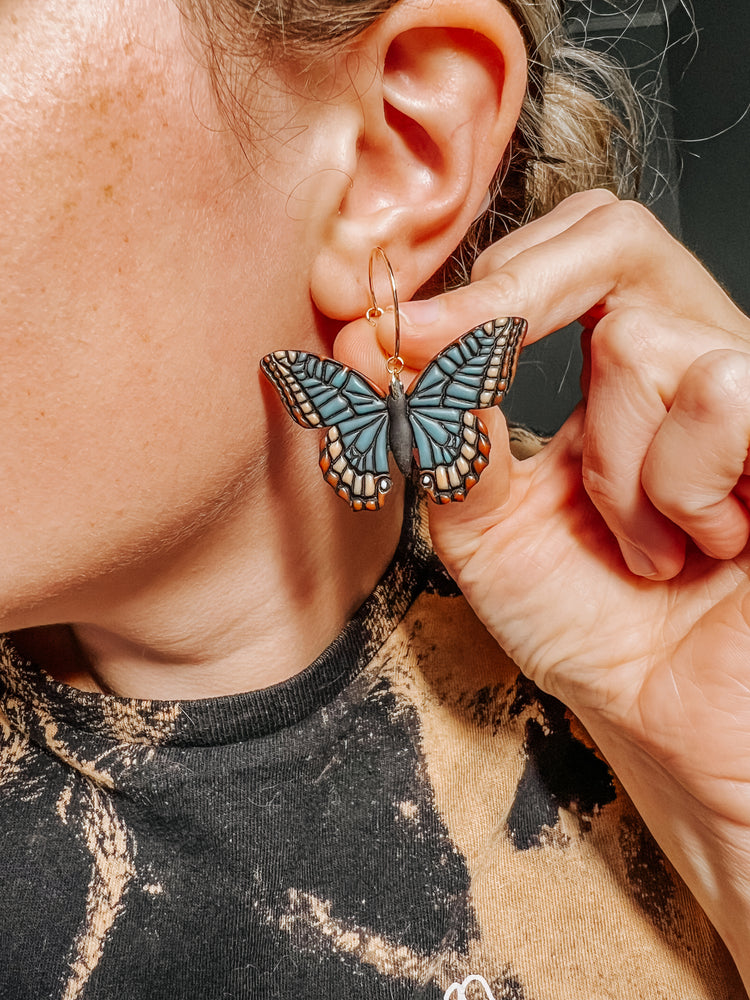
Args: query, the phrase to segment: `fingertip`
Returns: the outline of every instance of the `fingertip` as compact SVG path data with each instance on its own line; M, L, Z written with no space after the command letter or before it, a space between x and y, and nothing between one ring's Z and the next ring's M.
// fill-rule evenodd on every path
M658 570L648 554L639 548L627 541L621 540L620 545L621 552L626 563L630 571L635 575L647 578L658 578Z
M401 337L401 355L409 366L417 371L423 369L435 355L439 351L458 336L461 331L456 329L446 308L442 297L412 301L399 306ZM378 334L382 336L379 327Z
M402 316L410 326L427 326L438 322L442 315L441 299L437 298L429 298L431 299L415 300L400 305L400 312Z
M378 340L374 326L366 318L362 317L349 323L340 330L334 341L333 348L333 355L336 360L356 370L382 388L387 385L388 377L385 365L385 357Z
M656 582L664 581L672 579L682 571L685 563L685 543L675 545L671 551L647 552L642 548L627 540L619 539L619 547L624 560L628 568L633 575Z

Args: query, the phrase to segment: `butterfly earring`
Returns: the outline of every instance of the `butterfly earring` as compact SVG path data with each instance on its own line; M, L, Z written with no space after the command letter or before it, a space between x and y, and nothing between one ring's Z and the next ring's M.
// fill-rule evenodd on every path
M498 405L511 384L527 324L524 319L508 317L490 320L469 331L438 353L430 362L408 391L399 379L405 363L400 356L400 321L395 276L383 248L375 247L369 261L369 282L372 305L365 316L372 323L385 313L376 300L374 288L374 265L381 258L387 271L393 300L395 336L394 354L384 363L391 380L386 394L363 375L331 359L301 351L281 350L265 356L260 362L262 370L276 388L291 416L304 428L327 428L320 447L320 464L325 481L356 510L379 510L393 485L389 464L389 451L403 476L409 476L416 457L421 485L436 503L463 501L489 462L490 443L485 426L472 411Z

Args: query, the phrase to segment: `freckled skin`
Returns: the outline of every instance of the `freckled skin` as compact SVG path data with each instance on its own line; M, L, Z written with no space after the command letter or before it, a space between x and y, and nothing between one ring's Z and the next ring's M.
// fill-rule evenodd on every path
M4 287L0 325L4 375L0 419L14 430L0 445L2 540L9 575L15 572L33 589L29 560L43 547L51 570L91 575L106 561L129 559L138 529L150 523L153 542L184 527L184 518L240 472L240 454L253 422L244 387L253 382L255 359L226 304L228 280L240 262L227 255L216 259L216 243L242 242L234 211L252 197L256 224L272 246L277 231L266 185L237 185L239 152L226 130L212 131L200 123L220 127L209 94L182 41L179 16L170 3L64 4L50 1L13 4L13 37L5 7L0 10L0 60L5 68L0 89L0 268ZM216 414L209 381L235 387L236 407ZM89 534L96 524L100 542L88 552L80 552L81 533ZM237 435L238 449L230 456L224 445L231 425ZM192 435L184 415L203 420L201 436ZM263 316L263 306L248 295L244 308ZM287 300L298 294L285 278ZM211 212L206 212L207 190L211 192Z
M325 525L341 518L324 498L307 518L313 543L304 555L279 510L279 496L297 497L300 481L320 482L314 450L274 423L258 374L258 357L289 342L328 354L331 340L310 300L310 268L319 232L303 208L338 203L343 174L319 162L329 150L310 123L319 106L276 82L255 81L266 143L242 147L219 112L199 47L172 0L13 0L0 4L0 365L0 552L0 629L82 621L138 634L137 648L154 636L171 647L178 632L173 596L184 602L188 633L215 619L207 610L225 590L238 604L221 597L225 632L239 631L254 579L264 578L261 609L272 593L286 594L295 607L278 617L309 637L312 658L331 636L331 607L363 599L372 582L363 556L358 585L341 585L315 547ZM320 174L313 196L290 208L292 194ZM387 560L390 547L371 524L372 546ZM392 514L382 527L389 538L398 529ZM261 634L261 625L243 623L243 634ZM308 638L296 656L306 663ZM270 472L270 455L284 455ZM164 607L155 624L147 615Z

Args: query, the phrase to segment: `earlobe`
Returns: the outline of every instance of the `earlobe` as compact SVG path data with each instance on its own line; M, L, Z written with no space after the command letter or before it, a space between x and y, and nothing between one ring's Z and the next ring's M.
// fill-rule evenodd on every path
M358 127L352 128L351 104L342 119L337 149L348 143L353 167L351 182L321 231L321 243L313 269L311 291L317 307L330 318L350 319L367 309L367 261L374 245L384 245L396 270L402 297L407 300L439 267L461 239L475 217L515 129L525 91L526 57L520 30L506 8L495 0L473 0L458 4L450 0L436 0L428 6L410 0L402 0L357 40L356 65L364 69L351 82L357 93Z

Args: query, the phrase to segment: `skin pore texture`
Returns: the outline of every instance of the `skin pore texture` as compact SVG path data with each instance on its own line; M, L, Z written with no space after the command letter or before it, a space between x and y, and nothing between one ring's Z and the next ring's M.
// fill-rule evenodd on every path
M272 422L258 374L258 357L280 346L302 344L326 354L331 346L309 299L309 263L319 227L309 205L293 195L316 170L315 133L305 116L311 104L275 96L284 130L250 163L215 108L206 73L197 62L178 11L171 2L62 3L14 2L0 8L0 98L1 144L0 242L3 409L2 482L3 575L0 620L8 630L72 621L80 647L58 631L26 634L20 644L35 654L59 646L71 651L64 678L82 687L147 697L192 697L265 686L299 671L324 647L371 589L394 551L399 529L399 497L364 525L319 482L316 437L299 434L285 419ZM325 203L328 177L340 188L343 176L331 171L306 189Z
M1 509L4 569L0 600L0 628L19 631L18 646L59 678L82 688L148 698L191 698L262 687L292 676L317 656L371 590L393 554L400 530L401 486L378 514L354 514L323 484L317 466L318 437L292 425L258 372L259 357L275 348L296 347L330 355L339 321L365 314L367 263L372 246L383 240L400 260L400 289L408 298L439 265L470 225L514 128L525 85L525 55L518 28L502 6L487 0L468 13L454 0L395 8L342 54L304 72L259 66L252 78L253 140L241 142L217 106L201 45L171 0L118 0L103 7L93 0L12 0L0 7L0 165L4 182L0 200L0 331L3 355L3 420Z

